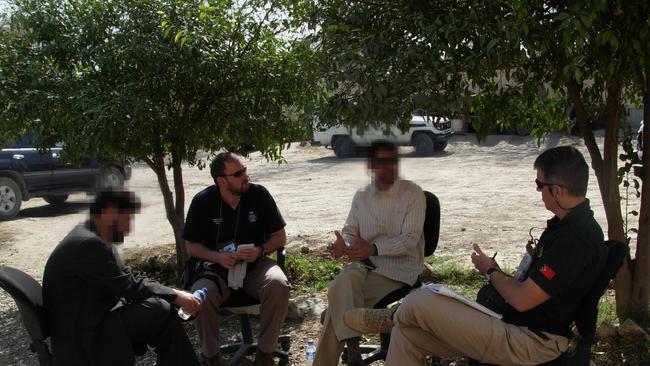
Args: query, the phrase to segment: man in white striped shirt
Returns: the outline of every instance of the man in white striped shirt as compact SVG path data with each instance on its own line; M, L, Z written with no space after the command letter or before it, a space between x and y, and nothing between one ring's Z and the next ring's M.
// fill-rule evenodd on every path
M355 194L347 220L341 232L335 231L336 239L329 247L332 257L346 259L350 262L330 284L328 291L328 309L325 315L313 366L328 366L337 365L345 343L348 348L348 365L363 365L359 348L360 333L349 328L344 321L344 314L349 309L374 306L382 297L405 285L414 285L423 266L424 245L423 226L425 217L426 203L423 191L415 183L398 178L398 154L396 145L388 142L374 142L369 153L368 167L372 176L372 182Z

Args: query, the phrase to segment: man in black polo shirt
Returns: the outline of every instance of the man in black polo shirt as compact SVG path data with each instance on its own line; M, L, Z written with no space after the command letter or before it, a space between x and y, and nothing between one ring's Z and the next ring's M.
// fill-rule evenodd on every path
M275 365L271 355L276 348L280 330L287 312L290 286L284 273L274 260L269 259L266 255L286 245L285 222L269 192L263 186L250 183L246 168L238 155L228 152L217 154L211 165L211 174L215 183L196 194L189 208L183 233L189 255L201 260L201 278L192 285L192 290L207 287L207 298L194 322L200 338L202 354L206 365L224 365L220 353L219 318L218 309L233 291L228 287L228 272L239 262L247 262L247 269L242 288L250 296L260 301L260 331L255 365ZM254 248L235 250L240 244L254 244Z
M487 276L497 291L507 301L502 320L491 316L448 297L435 294L427 289L420 289L407 296L392 318L394 322L386 365L422 365L426 356L466 356L484 363L502 365L537 365L553 360L568 348L571 323L580 301L592 287L605 262L607 253L601 228L595 220L587 199L588 167L581 153L572 147L558 147L547 150L536 159L534 167L537 171L535 182L545 207L555 215L549 222L538 243L530 266L519 280L503 273L494 259L484 254L476 244L471 259L478 272ZM365 310L358 318L372 319L373 310ZM383 323L377 319L373 319L376 324Z

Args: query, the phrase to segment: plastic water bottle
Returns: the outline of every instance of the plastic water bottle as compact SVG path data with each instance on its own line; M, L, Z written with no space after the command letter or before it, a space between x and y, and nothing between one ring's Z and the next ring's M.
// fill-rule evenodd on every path
M312 365L314 360L316 349L314 342L314 340L310 339L307 341L306 358L306 365L310 366L311 365Z
M198 290L196 290L193 294L193 296L199 299L201 303L205 300L207 291L207 288L202 288ZM191 315L187 310L182 307L181 306L178 310L178 316L183 320L187 320L189 319Z

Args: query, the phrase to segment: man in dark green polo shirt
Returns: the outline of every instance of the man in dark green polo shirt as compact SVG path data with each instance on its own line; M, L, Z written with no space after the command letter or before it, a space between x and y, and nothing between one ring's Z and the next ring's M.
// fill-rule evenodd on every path
M393 316L394 325L386 365L422 365L427 355L443 356L466 356L484 363L503 365L529 365L545 363L557 357L569 347L570 325L580 301L592 287L605 262L607 253L602 230L595 220L586 195L588 179L588 167L581 153L573 147L566 146L549 149L541 154L533 164L537 172L535 184L547 209L554 214L540 238L530 265L519 279L504 274L495 260L483 253L479 246L475 245L472 260L476 269L487 276L494 287L506 301L502 319L493 317L448 297L435 294L427 289L420 289L408 295ZM366 313L356 318L373 318Z

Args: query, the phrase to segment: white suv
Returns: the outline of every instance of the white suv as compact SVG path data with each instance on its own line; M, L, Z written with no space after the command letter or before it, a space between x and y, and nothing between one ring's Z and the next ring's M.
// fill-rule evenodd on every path
M446 118L442 117L412 116L408 130L403 132L395 126L380 126L380 128L371 127L367 129L360 135L356 128L351 129L344 126L336 126L328 128L323 127L314 129L314 142L327 146L331 146L338 158L347 158L356 156L357 147L368 147L373 141L384 140L392 142L398 145L413 145L417 154L421 156L427 156L436 151L441 151L445 149L452 134L450 121Z

